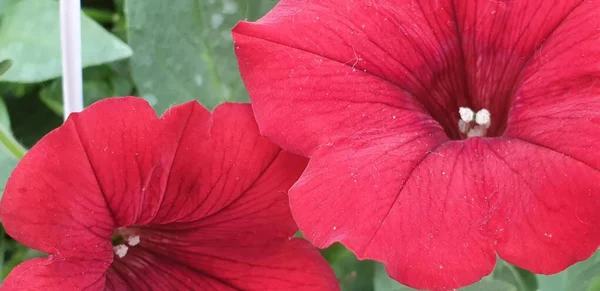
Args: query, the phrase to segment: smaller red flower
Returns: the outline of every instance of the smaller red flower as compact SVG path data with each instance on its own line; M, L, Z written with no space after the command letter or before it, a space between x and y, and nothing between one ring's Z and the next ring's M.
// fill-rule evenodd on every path
M338 290L334 275L317 250L301 239L290 239L296 229L288 208L287 191L306 166L305 159L287 153L260 136L249 105L223 103L212 114L195 102L173 107L159 119L145 100L129 97L107 99L96 103L81 113L72 115L63 125L40 140L21 161L8 181L1 205L1 217L8 234L27 246L51 254L46 258L29 260L16 267L3 283L2 290Z

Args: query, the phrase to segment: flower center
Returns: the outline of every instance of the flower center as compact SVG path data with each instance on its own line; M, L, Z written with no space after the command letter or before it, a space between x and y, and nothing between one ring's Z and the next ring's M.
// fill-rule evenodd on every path
M140 236L133 234L129 230L122 228L118 228L112 236L111 240L114 252L119 258L123 258L127 253L130 247L134 247L140 243Z
M485 136L491 124L491 119L490 112L486 109L482 109L476 112L476 113L471 109L467 107L460 107L459 110L460 120L458 121L458 125L459 131L464 138L474 137L476 136L481 137Z

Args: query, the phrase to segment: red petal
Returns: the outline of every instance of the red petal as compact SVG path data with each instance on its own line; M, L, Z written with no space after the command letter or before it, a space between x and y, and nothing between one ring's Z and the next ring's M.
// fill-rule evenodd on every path
M580 5L572 11L559 27L549 36L544 45L531 59L510 115L508 127L505 135L517 137L528 142L556 151L588 165L594 169L600 169L600 137L600 32L599 25L590 25L590 23L600 23L600 1L582 1Z
M451 84L448 74L442 76L430 70L422 70L423 66L435 67L444 60L440 58L440 44L435 41L437 35L424 27L414 28L411 20L418 19L420 24L425 23L425 15L419 14L403 19L407 14L395 15L388 11L389 5L379 8L375 2L355 1L280 1L277 7L257 24L241 23L233 31L241 72L249 91L253 106L261 131L286 149L310 156L318 146L364 129L387 129L394 126L395 118L416 118L428 121L427 111L443 111L456 101L441 96L446 88L431 89L428 84ZM441 121L446 125L457 126L457 117L448 118L443 113ZM404 23L408 26L399 32L398 22ZM450 33L453 29L444 28L439 34ZM426 103L422 106L413 96ZM452 67L452 72L458 74L458 68ZM422 38L429 41L416 42ZM433 99L422 99L431 95Z
M231 290L237 290L230 283L206 274L201 271L173 260L171 256L172 249L167 248L158 250L145 248L141 242L140 245L130 248L125 256L121 259L116 259L115 262L108 271L106 275L106 290L114 291L127 290Z
M11 175L2 198L1 213L2 222L7 232L15 239L29 247L62 257L94 258L110 261L113 255L110 243L110 236L113 232L114 222L108 209L102 191L98 185L97 176L90 164L86 151L79 136L74 118L70 118L64 125L45 136L25 155Z
M204 116L196 113L204 110L198 103L188 106L173 107L163 118L167 124L167 128L182 128L176 154L170 172L162 206L153 222L162 224L172 222L194 221L217 213L235 201L259 179L277 161L281 151L278 147L260 135L249 104L223 104L216 108L209 121ZM293 159L283 160L289 163L286 168L279 168L276 178L286 181L297 178L305 166L303 161L298 163Z
M387 119L372 113L385 110L385 116L401 108L423 108L445 128L450 137L457 138L458 106L468 106L476 110L486 107L492 114L493 120L490 132L498 136L505 127L506 116L522 76L522 70L539 52L538 47L547 45L547 38L554 36L554 30L572 27L574 11L580 2L565 0L556 2L542 1L465 1L457 3L448 0L434 1L311 1L287 0L279 3L274 10L256 23L240 23L233 32L241 72L249 91L261 130L287 149L309 155L320 145L340 136L346 136L364 127L382 127ZM594 22L594 17L588 13L588 21ZM586 6L595 5L591 1Z
M556 1L533 0L525 1L496 1L481 0L477 1L456 1L456 18L462 53L465 70L465 77L471 100L471 105L474 110L485 108L491 112L492 120L490 131L499 136L506 125L506 118L516 91L521 83L525 66L536 66L531 61L539 58L541 51L553 46L549 40L555 37L558 30L577 25L576 31L583 29L590 30L591 26L573 21L573 11L587 1L560 0ZM568 35L571 40L578 39L576 35ZM599 6L591 3L582 6Z
M461 142L446 143L417 160L405 154L411 152L399 146L393 138L373 138L362 142L344 141L319 149L311 160L305 173L290 191L291 207L297 222L304 234L320 248L339 240L363 258L370 258L385 262L391 276L403 283L416 288L443 290L460 287L476 281L491 271L495 260L494 249L506 260L539 273L554 273L590 256L598 246L600 235L596 229L600 218L597 212L600 202L593 194L600 191L600 173L591 170L585 165L546 149L535 147L517 140L497 139L488 140L476 138ZM403 170L410 164L411 171Z
M165 244L146 248L143 240L138 246L132 247L124 258L115 262L109 271L107 277L107 290L223 290L305 290L326 291L339 290L338 283L329 266L317 250L304 240L296 239L287 241L283 244L278 243L265 249L255 248L232 250L216 247L208 254L190 252L186 253L171 245Z
M287 191L298 178L306 165L306 159L286 152L280 152L277 156L252 184L252 185L232 201L211 215L190 223L182 223L172 224L167 227L160 227L164 230L177 231L180 239L199 246L205 246L211 248L217 247L231 251L235 249L244 250L249 247L263 246L270 243L274 240L291 237L298 230L290 212Z
M290 191L290 202L295 219L306 237L322 248L340 240L361 258L370 258L385 262L390 275L404 284L417 288L440 290L455 288L477 281L492 270L495 260L492 241L487 237L488 229L481 229L487 219L487 209L481 187L471 180L460 177L481 177L477 147L457 142L450 142L428 151L423 150L424 145L429 143L427 138L421 137L412 142L402 144L403 137L399 135L382 138L365 138L360 141L344 140L318 150L311 160L305 173ZM322 193L336 193L326 196Z
M600 193L600 171L561 153L516 139L508 139L509 142L492 140L489 144L490 153L485 156L487 160L485 165L486 177L490 177L489 184L496 187L487 192L491 194L497 193L498 200L496 205L490 203L490 213L496 212L497 228L500 233L496 247L499 255L507 261L537 273L549 274L558 272L579 261L587 259L596 251L600 242L600 233L597 228L600 223L600 199L596 193Z
M278 151L275 156L266 156L264 139L259 136L248 105L226 104L215 109L211 140L216 146L211 148L217 161L192 164L182 157L174 171L180 167L193 173L214 165L227 168L211 175L199 176L179 174L181 186L212 178L219 182L218 186L200 185L214 190L206 194L189 191L180 192L190 194L181 214L177 213L177 220L173 214L165 216L174 223L146 226L133 231L140 236L140 244L129 249L143 248L148 254L140 255L132 261L128 253L119 263L118 271L123 282L132 281L131 276L151 273L150 277L164 274L163 267L148 271L138 267L152 265L152 261L167 261L170 280L184 284L181 288L197 289L203 285L228 287L245 290L258 290L266 287L281 290L303 290L303 286L308 290L337 290L337 282L329 266L316 250L304 241L290 241L289 238L297 229L289 211L287 191L296 180L306 165L306 159L284 152ZM182 141L180 147L196 151L202 147L192 147L193 142ZM183 137L195 140L197 136L191 127ZM225 147L233 156L220 157L217 153ZM171 196L166 194L164 205L179 204L177 200L172 203L168 202ZM236 157L238 153L253 153L250 155ZM205 150L197 153L202 156L211 151ZM262 165L257 169L251 169L251 165ZM138 264L135 260L144 260L146 264ZM189 203L192 211L185 210ZM236 183L247 184L237 187ZM220 189L229 189L225 193ZM228 199L232 194L234 199ZM189 187L195 189L202 187Z
M339 284L329 265L317 250L309 243L302 239L286 239L285 243L278 248L273 246L266 248L249 248L242 253L238 252L229 252L221 248L215 251L215 256L202 261L208 266L212 266L208 272L230 282L242 290L277 290L334 291L339 290Z
M231 290L237 290L227 282L221 280L207 275L200 271L172 260L169 249L157 251L150 249L145 249L141 244L129 249L125 257L121 259L116 259L115 262L108 271L106 277L106 290L112 291L129 290Z
M4 291L10 291L14 290L25 291L33 291L44 290L49 291L82 290L99 291L104 290L105 278L104 274L110 263L106 262L74 260L66 260L63 258L53 257L55 258L37 258L26 261L14 268L4 281L0 289Z
M173 136L178 133L174 130L161 132L161 124L153 109L147 102L140 98L128 97L106 99L95 103L79 114L72 115L69 120L74 126L84 148L89 161L83 162L91 165L93 172L98 181L99 187L103 194L118 226L127 226L135 223L142 224L151 219L154 212L147 209L159 204L166 181L166 173L171 165L177 139Z
M518 163L512 167L523 175L525 180L541 180L547 182L547 187L534 192L545 204L522 209L528 216L517 219L522 222L519 229L510 233L506 243L501 245L498 253L513 263L539 273L555 273L577 261L585 259L595 251L600 241L598 230L598 187L600 164L600 141L599 137L600 113L600 29L591 23L600 23L600 1L582 1L566 14L536 53L531 56L510 115L505 135L520 138L521 147L536 149L539 157L554 157L556 168L542 167L536 172L527 164Z
M297 230L289 209L287 191L300 175L306 164L306 159L286 152L281 152L249 187L234 200L209 215L193 220L194 215L188 215L184 219L166 224L143 226L133 231L139 235L144 244L152 243L154 248L162 248L166 247L163 242L167 242L173 250L178 248L183 255L171 255L183 261L189 261L190 266L196 264L187 252L211 254L219 249L229 252L247 253L247 256L261 256L262 251L249 251L248 248L266 249L276 241L286 242Z

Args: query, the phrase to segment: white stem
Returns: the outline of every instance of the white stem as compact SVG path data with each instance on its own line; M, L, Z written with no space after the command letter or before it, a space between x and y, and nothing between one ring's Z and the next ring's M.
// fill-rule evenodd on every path
M81 7L80 0L60 0L61 37L62 59L62 66L63 74L62 78L63 98L63 112L65 120L73 112L83 111L82 69L81 52Z

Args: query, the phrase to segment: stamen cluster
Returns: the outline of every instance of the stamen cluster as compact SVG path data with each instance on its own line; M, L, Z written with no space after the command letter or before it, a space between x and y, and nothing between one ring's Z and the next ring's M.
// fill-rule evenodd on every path
M460 107L459 110L460 119L458 122L458 126L460 133L466 136L467 138L477 136L481 137L486 136L487 131L491 124L491 117L490 112L486 109L482 109L475 113L473 110L467 107Z

